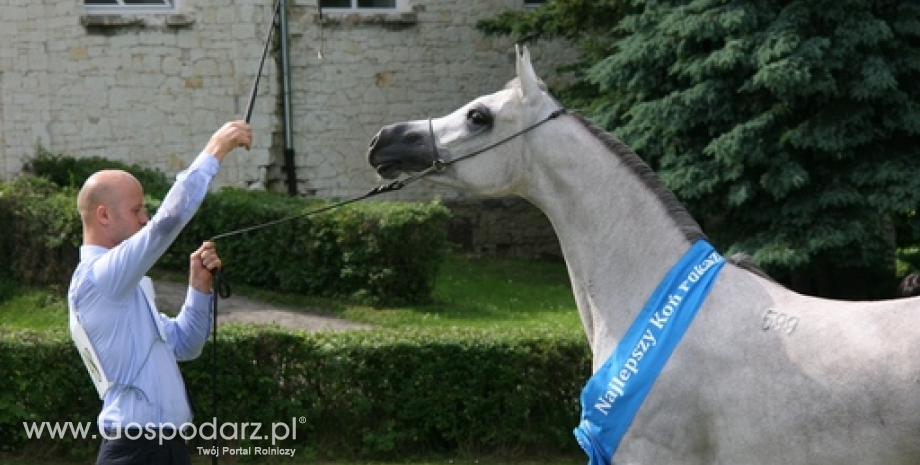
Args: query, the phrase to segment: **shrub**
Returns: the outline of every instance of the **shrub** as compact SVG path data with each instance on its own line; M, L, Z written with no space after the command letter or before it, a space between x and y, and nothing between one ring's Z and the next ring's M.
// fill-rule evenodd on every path
M366 202L279 224L272 227L220 240L219 247L229 280L264 288L307 295L354 298L368 304L395 304L425 302L429 299L439 267L448 249L446 234L449 211L438 203ZM76 190L70 187L63 188L42 177L24 176L7 185L0 185L0 219L9 225L3 237L0 255L6 265L5 274L29 285L54 285L61 291L65 290L77 262L82 230L75 204ZM205 240L219 233L298 215L330 203L289 197L273 193L231 189L223 189L207 195L200 210L159 263L165 267L183 271L188 268L188 255ZM147 204L153 213L159 201L147 197Z
M68 335L64 331L44 332L23 331L8 332L0 328L0 375L5 381L0 393L0 451L17 451L30 444L23 422L77 423L90 421L94 424L100 408L98 397L92 384ZM94 443L69 436L51 440L46 432L43 440L35 441L30 451L41 450L51 454L61 454L81 458L85 457L98 447L98 441Z
M99 170L110 169L120 169L130 173L136 177L144 188L145 194L157 199L162 199L165 195L172 183L163 172L135 164L129 164L100 157L73 158L69 156L52 153L40 145L36 150L36 155L27 161L33 174L47 179L59 186L79 189L88 177Z
M0 184L0 216L5 224L0 256L6 266L5 274L26 285L51 285L60 292L68 287L70 276L78 261L78 247L80 243L81 226L75 203L75 190L68 188L62 189L45 179L26 175L8 184Z
M590 353L581 331L551 331L465 330L360 331L344 333L300 333L282 329L229 326L221 328L217 347L218 393L218 424L261 422L263 435L276 421L296 426L296 440L283 443L319 458L392 460L433 454L472 455L492 454L513 455L515 451L566 453L578 451L571 429L578 423L580 388L591 372ZM0 400L0 443L15 451L52 444L63 451L95 449L97 441L27 439L22 425L24 421L94 422L101 404L69 338L63 332L43 333L0 333L0 365L8 382ZM197 408L196 425L211 420L210 341L200 358L180 366ZM225 445L268 446L268 441L248 439ZM195 439L189 447L210 447L209 441Z
M365 202L311 216L307 216L236 236L217 240L227 279L263 288L308 295L353 298L369 304L395 304L423 302L429 299L439 267L448 251L446 234L448 210L436 202L426 204L405 202ZM177 270L187 269L188 254L205 240L219 234L303 214L328 205L330 202L292 198L269 192L256 192L237 189L223 189L215 194L209 194L196 217L186 228L160 263Z

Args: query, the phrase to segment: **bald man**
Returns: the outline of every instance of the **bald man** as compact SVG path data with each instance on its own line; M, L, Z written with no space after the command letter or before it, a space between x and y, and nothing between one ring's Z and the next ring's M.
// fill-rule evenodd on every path
M224 157L236 147L251 148L251 128L243 121L228 122L214 133L205 148L187 169L180 174L153 218L147 218L142 185L129 173L118 170L100 171L89 177L78 194L77 205L82 220L83 238L79 263L73 275L68 295L71 334L104 402L97 422L103 439L96 462L100 465L157 464L191 464L185 444L183 428L192 422L191 406L177 362L197 358L210 332L212 271L222 265L213 243L206 242L190 255L189 286L184 304L175 319L160 314L155 307L152 285L145 275L171 244L197 211Z

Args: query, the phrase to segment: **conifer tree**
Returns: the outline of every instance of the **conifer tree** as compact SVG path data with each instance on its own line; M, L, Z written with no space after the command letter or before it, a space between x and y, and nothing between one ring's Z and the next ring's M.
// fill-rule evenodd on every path
M588 117L612 132L649 162L724 252L745 251L776 277L802 291L826 296L860 298L890 296L894 286L894 246L919 242L916 211L920 202L920 3L916 0L755 0L631 1L551 0L541 8L522 14L506 14L479 24L484 32L514 34L518 39L563 38L576 42L584 60L575 68L576 86L557 92L564 102L580 104Z

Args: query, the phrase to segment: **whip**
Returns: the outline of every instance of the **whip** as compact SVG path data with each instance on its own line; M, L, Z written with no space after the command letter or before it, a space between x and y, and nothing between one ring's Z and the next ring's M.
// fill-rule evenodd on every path
M223 274L222 268L212 270L214 281L213 285L212 308L211 380L212 384L212 420L217 430L217 341L218 318L218 303L221 298L227 299L231 294L229 286ZM264 43L258 68L251 90L247 104L244 119L248 124L250 121L265 61L271 42L276 22L282 6L283 0L275 0L272 16ZM217 431L215 431L212 441L212 464L217 465L218 459ZM211 241L217 240L215 236Z
M210 242L265 228L296 219L324 212L371 197L400 189L433 171L439 171L440 167L434 167L406 178L377 186L362 195L316 209L272 221L219 234L210 238ZM229 298L232 293L221 268L212 271L213 275L212 316L211 371L212 391L212 417L216 426L217 408L217 349L218 307L219 300ZM250 121L264 64L271 42L276 21L283 6L284 0L276 0L273 9L272 20L264 44L258 68L248 100L244 118L248 124ZM212 443L212 450L217 450L217 436L216 431ZM215 453L212 457L212 464L217 464L219 456Z

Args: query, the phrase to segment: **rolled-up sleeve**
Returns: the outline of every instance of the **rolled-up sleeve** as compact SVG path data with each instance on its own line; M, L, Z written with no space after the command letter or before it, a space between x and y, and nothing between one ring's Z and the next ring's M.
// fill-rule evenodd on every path
M185 361L193 359L199 356L210 332L211 320L211 302L212 294L202 293L189 286L187 292L186 299L179 314L173 320L161 315L164 320L168 343L179 361Z

